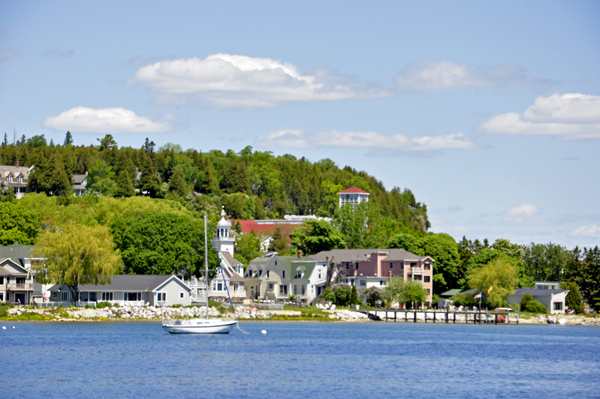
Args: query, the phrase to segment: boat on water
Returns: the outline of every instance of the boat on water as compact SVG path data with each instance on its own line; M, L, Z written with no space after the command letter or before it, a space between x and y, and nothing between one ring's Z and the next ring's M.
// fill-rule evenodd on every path
M205 232L205 279L207 290L205 307L206 306L206 319L182 319L172 320L163 318L162 323L162 328L166 331L172 334L229 334L237 324L237 320L211 319L209 317L209 308L208 289L209 285L208 276L208 265L207 222L207 216L204 214Z

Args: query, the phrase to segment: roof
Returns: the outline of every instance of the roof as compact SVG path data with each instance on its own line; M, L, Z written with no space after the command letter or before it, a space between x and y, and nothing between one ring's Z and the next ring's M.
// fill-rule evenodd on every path
M449 290L440 294L440 296L445 297L451 297L457 295L461 292L461 289L452 289L450 290Z
M87 174L79 174L73 176L73 181L75 185L81 185L87 177Z
M290 277L295 278L296 272L299 268L305 272L303 279L308 279L311 275L313 270L317 263L316 259L310 257L306 257L300 258L293 256L276 256L277 259L282 261Z
M338 193L340 194L344 194L357 193L370 195L368 194L371 194L357 187L353 186L351 187L346 189Z
M0 246L0 259L9 258L20 265L24 267L24 263L20 260L31 257L31 251L34 246L14 244L10 246Z
M517 288L514 295L520 296L530 294L535 297L550 296L562 293L568 292L571 290L561 289L546 289L524 288Z
M402 249L335 249L328 251L323 251L310 256L319 261L325 261L327 258L334 259L336 263L347 262L356 262L365 261L370 258L371 254L376 252L387 254L385 261L400 261L423 260L431 257L425 256L419 256Z
M562 283L558 281L536 281L535 284L546 284L559 285Z
M232 256L229 252L225 251L220 251L221 254L231 266L244 266L244 264Z
M264 236L273 236L274 232L279 226L283 235L289 243L290 242L289 235L300 225L296 223L258 223L253 220L237 220L233 220L234 223L237 222L241 225L242 231L246 234L253 232L256 234L260 234Z
M4 178L8 177L9 174L13 176L18 176L16 175L21 174L23 176L24 180L28 180L29 175L30 171L33 167L20 166L4 165L0 165L0 177Z
M112 279L111 283L103 284L85 284L77 286L79 291L105 291L109 290L114 291L127 291L150 292L166 282L166 281L175 276L169 275L114 275ZM51 291L57 291L61 286L60 284L56 284L49 289Z

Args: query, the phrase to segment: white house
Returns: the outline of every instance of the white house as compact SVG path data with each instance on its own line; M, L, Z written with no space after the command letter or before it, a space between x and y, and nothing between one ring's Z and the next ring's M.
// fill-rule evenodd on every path
M74 196L80 196L86 194L86 190L88 173L87 170L85 174L81 174L75 175L73 177L73 184L72 188L74 192Z
M9 259L21 268L24 269L27 276L27 283L33 285L33 290L27 303L40 303L49 300L50 294L48 290L53 284L42 284L34 280L34 273L33 266L37 263L43 263L45 259L43 258L36 258L31 255L32 246L15 244L8 246L0 246L0 259ZM8 298L5 294L3 298ZM13 302L14 297L11 297Z
M561 283L559 282L545 281L538 281L540 282L535 282L535 288L538 289L544 289L559 290L560 288Z
M529 293L533 296L533 299L537 300L546 306L550 314L560 314L565 313L566 307L565 303L566 295L570 292L569 290L553 289L544 289L520 288L515 290L515 294L507 296L507 301L510 303L516 303L520 304L523 296Z
M124 306L143 306L147 305L156 306L169 306L178 305L187 306L191 305L191 289L176 276L170 275L114 275L110 283L104 284L89 284L79 285L78 292L77 305L82 306L89 304L94 305L100 302L107 302ZM50 305L70 305L72 301L72 295L70 289L65 285L56 284L50 288L51 295L50 300Z
M10 165L0 165L0 183L2 187L6 186L14 188L14 192L18 200L21 198L27 193L27 187L29 176L35 166L25 167L19 166L18 160L14 166Z
M361 203L362 202L368 202L370 193L367 192L354 186L353 186L338 193L339 197L339 207L341 207L347 203L351 204L353 206Z

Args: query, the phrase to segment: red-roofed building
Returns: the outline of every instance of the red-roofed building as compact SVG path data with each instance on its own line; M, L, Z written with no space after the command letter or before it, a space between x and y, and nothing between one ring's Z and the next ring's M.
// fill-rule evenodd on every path
M338 193L339 197L339 205L341 208L344 204L348 203L353 206L358 204L362 202L368 202L370 193L363 190L354 186L353 186Z

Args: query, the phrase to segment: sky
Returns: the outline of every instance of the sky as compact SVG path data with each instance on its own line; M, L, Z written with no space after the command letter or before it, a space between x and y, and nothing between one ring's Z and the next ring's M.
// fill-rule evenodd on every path
M76 145L98 144L97 139L111 133L119 145L140 148L147 136L159 146L170 143L200 150L239 151L247 146L279 155L288 153L314 161L329 158L339 166L363 170L381 180L388 190L397 187L411 189L419 202L426 203L433 232L445 232L457 239L505 238L520 244L556 242L569 248L600 245L600 157L600 1L411 2L405 1L203 2L101 1L0 1L0 132L10 137L42 135L60 144L69 129Z

